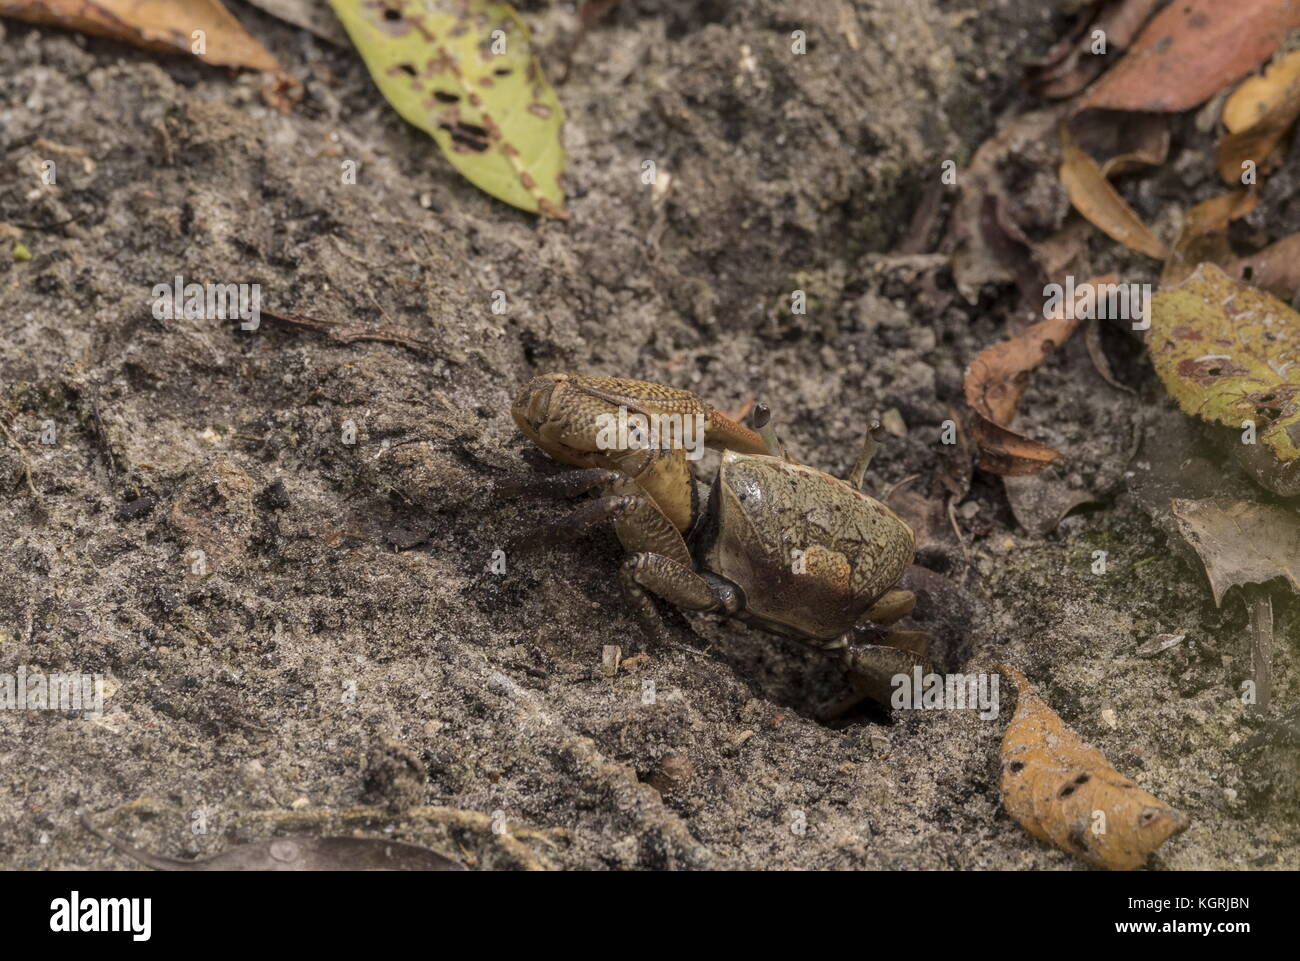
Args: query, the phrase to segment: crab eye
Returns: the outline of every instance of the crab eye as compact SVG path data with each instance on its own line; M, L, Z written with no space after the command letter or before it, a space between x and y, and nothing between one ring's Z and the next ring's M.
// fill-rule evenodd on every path
M868 431L873 439L877 441L884 441L886 433L880 421L878 420L873 420L868 427Z
M753 429L759 430L766 426L771 418L771 410L769 406L764 403L759 403L754 406L751 417L751 422Z

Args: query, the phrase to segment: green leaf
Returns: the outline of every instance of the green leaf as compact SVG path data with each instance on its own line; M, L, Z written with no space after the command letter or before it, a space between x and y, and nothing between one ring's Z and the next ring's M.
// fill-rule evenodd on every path
M508 3L479 0L330 0L333 7L384 96L404 119L430 134L460 173L481 189L516 207L554 217L567 217L561 180L566 158L560 137L564 110L530 50L528 28Z
M1300 458L1300 316L1282 301L1236 281L1212 264L1204 264L1176 288L1159 292L1152 298L1150 348L1156 372L1185 412L1228 427L1242 429L1246 420L1255 422L1260 442L1283 464Z

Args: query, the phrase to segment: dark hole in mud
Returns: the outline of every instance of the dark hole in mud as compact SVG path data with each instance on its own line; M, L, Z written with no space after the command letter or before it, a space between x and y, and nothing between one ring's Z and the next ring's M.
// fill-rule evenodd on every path
M413 64L405 63L399 65L398 68L409 76L413 77L416 76L417 71Z
M1059 798L1067 798L1074 794L1076 789L1075 784L1070 784L1063 787L1059 793Z
M399 10L392 8L386 8L383 13L384 19L391 22L402 19L402 15Z
M1011 773L1020 773L1025 766L1024 762L1018 760L1010 763L1008 767Z
M459 102L460 98L457 94L441 91L435 91L434 96L438 101L443 103L454 104Z
M498 67L492 72L497 76L506 76L510 75L513 71L509 68L503 67Z

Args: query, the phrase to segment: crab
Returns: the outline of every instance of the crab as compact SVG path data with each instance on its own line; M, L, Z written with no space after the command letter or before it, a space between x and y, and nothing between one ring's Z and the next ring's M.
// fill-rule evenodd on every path
M893 677L925 662L928 639L921 632L881 630L910 613L916 602L911 591L894 589L916 553L914 531L892 511L860 489L876 444L877 424L868 431L862 451L847 482L798 462L781 448L766 405L757 405L748 427L688 391L639 380L554 373L536 377L522 388L512 406L512 416L523 433L554 459L578 469L544 477L517 478L497 484L502 495L529 492L570 497L589 492L599 493L560 522L523 538L520 547L569 539L608 521L628 554L618 574L623 594L653 644L672 641L652 595L686 611L711 612L740 620L840 658L857 693L887 703ZM702 444L722 451L721 462L705 501L690 470Z

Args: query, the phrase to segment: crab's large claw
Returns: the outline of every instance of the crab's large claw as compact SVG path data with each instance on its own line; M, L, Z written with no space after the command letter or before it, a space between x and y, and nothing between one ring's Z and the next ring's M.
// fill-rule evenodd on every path
M760 436L709 405L689 391L632 379L556 374L538 376L523 387L512 405L512 416L523 433L556 460L575 466L615 469L634 479L681 532L687 530L692 522L694 489L687 454L703 445L749 453L767 453ZM643 432L647 426L654 430L648 439Z
M662 425L661 447L685 446L695 441L694 429L702 430L702 441L712 447L753 454L768 453L762 437L688 391L655 383L622 378L594 377L557 373L538 376L523 387L512 405L512 415L522 431L556 459L579 466L591 466L581 455L596 452L608 453L612 449L610 427L618 428L620 414L657 417Z

